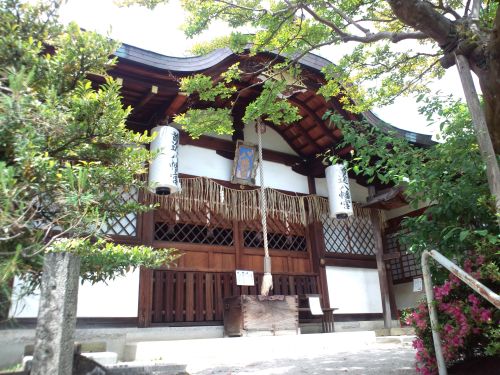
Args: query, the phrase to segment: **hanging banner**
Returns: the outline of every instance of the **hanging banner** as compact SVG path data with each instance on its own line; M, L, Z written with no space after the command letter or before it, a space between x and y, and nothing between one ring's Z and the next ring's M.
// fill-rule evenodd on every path
M154 157L150 164L149 170L148 185L151 192L161 195L167 195L180 191L181 187L178 174L178 159L179 131L171 126L158 126L152 129L152 134L157 134L151 143L150 150Z
M330 218L345 219L353 215L353 207L350 190L349 181L346 168L340 164L334 164L325 169L328 192L328 197L330 213Z

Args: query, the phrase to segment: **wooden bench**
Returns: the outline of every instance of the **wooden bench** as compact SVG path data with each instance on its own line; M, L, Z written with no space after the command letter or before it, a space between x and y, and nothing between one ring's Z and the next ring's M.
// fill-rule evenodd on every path
M322 319L322 333L330 333L335 331L334 326L334 319L333 312L339 308L326 308L322 307L321 299L321 295L317 294L307 294L299 296L299 305L298 312L307 312L314 316L318 316L321 315ZM311 306L311 298L318 298L322 314L316 314L312 311ZM307 304L307 306L303 305Z

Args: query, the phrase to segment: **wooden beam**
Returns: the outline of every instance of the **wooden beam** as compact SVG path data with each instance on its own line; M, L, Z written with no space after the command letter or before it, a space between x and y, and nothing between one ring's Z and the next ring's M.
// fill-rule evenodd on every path
M162 84L158 82L155 82L138 78L134 76L130 76L123 74L120 72L109 73L113 78L122 80L122 87L129 87L134 86L134 90L131 91L143 92L145 88L149 89L152 86L156 86L159 92L163 95L173 95L178 93L179 89L177 85L171 84ZM98 84L104 84L106 77L102 75L92 73L88 73L87 76L88 79Z
M179 114L180 110L182 107L186 102L189 96L181 94L178 94L172 101L168 107L166 109L163 114L163 119L174 116L174 115Z
M316 190L315 179L313 176L308 175L307 177L308 181L308 186L309 194L316 194Z
M326 166L322 162L320 159L315 158L309 159L299 164L292 167L292 170L300 174L313 177L324 177L325 170Z
M323 259L324 266L329 266L344 267L365 268L376 269L377 267L376 260L372 259L351 259L337 258L327 257Z
M158 93L158 86L152 85L151 88L151 90L143 97L139 103L134 106L133 110L136 111L140 110L143 107Z

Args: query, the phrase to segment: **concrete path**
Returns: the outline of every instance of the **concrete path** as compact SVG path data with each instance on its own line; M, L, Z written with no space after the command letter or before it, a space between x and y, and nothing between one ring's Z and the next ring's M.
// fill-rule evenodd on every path
M403 344L388 340L383 343L377 343L373 332L357 332L353 333L314 334L310 335L267 337L251 337L161 342L138 342L135 348L137 358L133 365L161 364L170 366L170 372L166 367L150 372L158 375L175 374L206 375L212 374L225 375L255 375L334 374L415 374L415 351L408 342Z
M268 361L249 361L245 364L234 365L204 366L200 364L191 364L186 367L186 371L190 374L206 375L210 374L229 375L276 375L281 374L285 375L306 374L310 375L333 374L415 374L414 363L415 354L412 349L388 344L381 344L366 350L341 352L318 356L303 356L299 358L284 358Z

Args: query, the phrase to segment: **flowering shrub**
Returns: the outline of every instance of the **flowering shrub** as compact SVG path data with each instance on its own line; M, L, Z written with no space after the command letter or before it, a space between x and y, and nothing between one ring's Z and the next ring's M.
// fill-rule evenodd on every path
M412 315L415 310L415 308L405 308L401 310L398 310L399 321L402 327L409 326L410 326L409 321L409 317Z
M434 287L435 301L437 307L442 349L447 366L468 358L487 355L495 355L499 353L498 330L498 317L494 316L495 308L456 277L452 273L442 285ZM415 329L417 337L412 346L417 350L416 359L416 371L424 375L437 374L437 366L432 338L428 308L426 302L422 302L408 318L407 323L412 325ZM496 283L489 274L483 272L484 257L478 256L474 261L467 259L463 265L463 269L475 278L486 284Z

